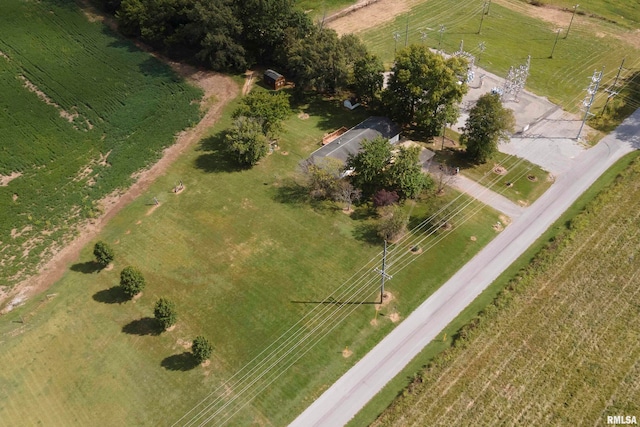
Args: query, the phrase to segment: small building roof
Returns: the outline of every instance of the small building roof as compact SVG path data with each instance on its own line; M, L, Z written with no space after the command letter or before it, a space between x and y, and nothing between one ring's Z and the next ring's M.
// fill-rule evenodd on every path
M362 122L349 130L328 144L320 148L311 154L311 158L333 157L346 162L349 155L354 155L358 153L363 139L371 140L378 136L381 136L388 139L392 139L399 134L399 128L389 119L385 117L372 116Z
M269 77L273 79L273 80L277 80L280 78L284 78L284 76L280 74L273 70L269 69L264 72L264 75Z

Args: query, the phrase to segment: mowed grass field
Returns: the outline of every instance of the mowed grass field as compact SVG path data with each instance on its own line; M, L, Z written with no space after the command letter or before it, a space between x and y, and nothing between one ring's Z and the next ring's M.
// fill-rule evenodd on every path
M201 91L185 83L165 65L109 31L102 24L89 22L74 2L47 0L36 2L2 1L0 51L0 178L14 177L0 188L0 286L7 286L34 272L36 264L48 256L53 241L60 245L78 220L96 214L94 201L132 182L131 175L158 158L162 148L172 144L178 132L198 121Z
M454 348L431 364L373 425L377 426L400 425L606 425L608 415L640 416L640 322L637 285L640 272L636 260L640 244L638 208L640 204L640 164L637 160L616 178L615 183L588 205L585 211L572 220L570 230L536 256L532 264L517 276L493 305L459 334Z
M223 397L205 416L213 416L215 425L229 418L231 425L271 424L284 426L390 330L396 321L407 315L497 233L491 228L499 214L461 195L454 204L465 207L464 214L476 213L465 221L457 217L450 235L442 230L420 243L422 255L411 254L408 243L391 245L390 267L393 278L386 286L394 298L377 311L374 304L378 290L378 279L372 268L364 271L372 281L347 299L370 304L320 304L364 265L379 266L381 243L375 235L371 213L365 206L348 216L334 203L310 203L295 180L298 163L316 149L323 133L360 122L365 112L345 113L337 101L315 100L298 108L286 122L279 149L250 170L238 170L224 155L220 133L230 122L229 115L238 102L231 103L209 138L187 153L138 200L115 216L100 237L116 249L114 269L96 272L89 246L63 279L44 294L4 316L0 329L0 364L11 367L0 372L0 419L9 425L24 424L69 425L171 425L204 398L207 404ZM279 348L289 356L272 368L233 377L244 366L259 367L257 362L274 349L267 347L279 337L291 337L290 328L310 334L301 347L294 340ZM123 301L117 287L119 270L130 264L140 267L149 285L137 301ZM180 315L175 330L159 334L152 324L153 305L160 295L175 300ZM209 366L194 366L186 345L199 333L209 338L215 347ZM405 207L414 226L437 207L459 196L452 193ZM297 322L314 311L322 313L315 324ZM170 191L182 179L186 189L178 195ZM147 203L155 196L161 202L157 209ZM305 121L297 116L300 111L310 115ZM346 346L353 355L343 357ZM190 421L194 411L179 423Z
M361 33L363 40L389 67L392 63L395 49L403 47L406 43L423 43L436 49L440 46L447 53L456 52L463 40L465 50L477 57L476 65L505 78L511 66L518 67L526 62L527 56L531 55L530 73L526 88L539 95L545 96L568 111L578 114L593 72L605 69L600 89L608 87L613 83L622 59L626 57L625 68L618 83L620 96L635 107L640 106L640 93L637 81L640 68L640 48L638 32L640 17L640 9L635 2L618 1L614 2L592 1L580 6L579 11L610 16L625 13L627 25L616 25L606 20L580 15L575 16L568 38L564 38L572 13L531 6L519 0L492 1L488 14L482 20L483 0L429 0L416 5L406 14L400 15L392 21ZM603 106L607 94L602 91L597 96L592 112L597 113ZM550 58L558 28L561 32L552 58ZM400 35L397 44L393 37L394 31ZM485 50L481 52L479 44L484 42ZM481 34L477 34L482 22ZM421 40L423 32L427 39ZM440 33L441 24L445 30ZM543 3L563 3L559 1Z

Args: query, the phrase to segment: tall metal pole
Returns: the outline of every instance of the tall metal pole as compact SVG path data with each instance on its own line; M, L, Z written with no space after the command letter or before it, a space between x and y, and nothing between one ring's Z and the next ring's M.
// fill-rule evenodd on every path
M485 10L487 5L486 1L483 5L483 7L481 15L481 20L478 32L478 34L481 34L482 27L485 14Z
M576 13L577 9L579 6L579 4L576 4L574 7L574 9L570 23L564 38L565 39L568 37L570 29Z
M592 105L604 72L604 66L601 72L595 71L592 77L590 86L587 90L588 94L587 97L583 103L585 107L585 114L577 135L576 139L579 140L584 126L586 121L590 114L590 109Z
M440 35L438 47L438 50L441 51L441 47L443 34L445 30L445 26L444 25L440 25L440 27L439 31Z
M398 41L400 37L400 33L396 31L393 33L394 43L394 57L395 57L397 50L397 41Z
M477 64L479 65L480 63L481 56L483 52L484 52L486 47L485 42L483 42L483 41L479 43L478 47L480 51L480 53L478 56Z
M486 15L490 15L489 14L491 3L492 0L489 0L488 3L486 13Z
M558 41L559 35L561 31L561 29L558 29L556 32L556 36L552 50L550 56L551 60L553 58L554 50L555 52L556 45Z

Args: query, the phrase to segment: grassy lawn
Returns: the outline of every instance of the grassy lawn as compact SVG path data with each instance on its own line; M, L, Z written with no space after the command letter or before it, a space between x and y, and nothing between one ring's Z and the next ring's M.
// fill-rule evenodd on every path
M116 36L99 23L89 22L75 3L50 0L35 2L5 0L3 4L0 22L3 34L0 41L0 111L0 127L2 134L0 149L0 175L17 177L0 188L0 237L2 248L0 256L0 287L12 284L33 273L37 264L50 255L46 249L63 242L78 221L95 214L94 202L115 190L130 185L132 174L158 158L163 148L173 143L179 131L197 122L200 115L197 102L202 95L201 91L186 84L165 65L150 55L137 49L132 43Z
M13 367L0 373L0 418L11 424L84 425L155 425L172 423L226 381L311 310L325 310L326 327L337 327L324 338L314 337L312 349L249 404L250 395L233 382L225 391L225 397L237 399L215 419L240 411L232 420L233 425L260 423L286 424L393 328L395 316L404 317L496 235L491 227L499 214L455 193L407 206L413 226L424 220L435 207L459 196L456 203L471 202L466 212L476 213L465 221L457 217L451 234L441 230L421 242L422 255L409 254L410 244L391 245L389 262L398 268L387 287L394 298L377 312L372 304L342 306L319 304L370 260L378 266L381 243L375 235L371 213L365 205L349 217L335 203L310 203L294 178L298 162L318 147L323 133L344 125L348 127L360 121L365 112L347 113L336 102L317 99L298 107L286 124L278 149L251 170L238 170L223 154L221 131L230 123L229 114L238 102L229 105L223 118L200 145L187 153L137 201L118 213L99 237L115 247L116 257L113 270L95 271L89 246L63 279L42 295L6 315L0 327L0 364ZM138 301L124 301L117 287L119 271L128 264L140 267L149 284ZM161 295L176 301L180 319L174 331L159 333L152 322L153 304ZM185 344L201 333L215 344L210 366L195 367ZM378 280L361 289L356 298L370 302L376 299ZM271 377L255 378L252 391L268 386ZM186 189L178 195L170 191L182 179ZM354 355L345 359L340 352L347 346ZM154 196L161 202L158 209L149 204ZM298 117L297 112L310 114L306 121Z
M614 183L595 198L579 216L571 220L568 233L547 245L531 266L520 272L507 291L486 309L474 328L468 329L449 352L420 374L420 380L413 383L373 425L448 425L452 423L466 425L493 425L516 422L527 425L605 425L607 415L638 415L639 388L640 326L637 302L637 264L632 260L640 247L640 236L628 226L636 221L640 198L640 165L637 161L620 174L608 173L606 179ZM620 161L613 169L630 160L635 154ZM567 230L564 224L558 222L554 228Z
M580 2L576 14L593 16L624 27L633 28L640 28L640 9L630 1L626 0L585 0ZM563 8L573 11L573 8L578 2L571 0L544 0L543 4ZM510 0L513 1L524 1L522 0Z
M338 11L355 3L358 0L325 0L321 1L317 0L295 0L295 4L301 9L310 13L314 20L321 20L324 15L329 16Z
M395 20L360 34L366 43L389 67L393 60L395 42L393 36L394 30L401 33L403 42L408 19L408 43L421 43L421 29L427 34L426 45L437 49L442 35L442 48L449 53L458 50L462 39L466 50L477 56L480 52L478 46L483 41L486 47L478 65L500 76L506 76L509 67L523 64L531 54L531 69L526 88L537 94L546 96L553 102L572 112L578 112L591 76L595 70L606 69L602 83L604 88L611 84L623 57L632 63L622 75L626 78L630 77L640 64L639 47L624 41L638 38L632 31L596 18L577 17L572 26L570 36L566 39L560 36L553 59L549 58L555 39L555 25L526 15L529 11L521 1L510 2L513 8L506 8L495 2L491 4L490 14L483 19L482 34L478 34L484 1L430 0L418 4L407 14L398 16ZM606 95L600 94L596 100L596 106L602 108ZM638 17L637 9L630 5L622 10L633 9L631 16ZM568 26L571 14L567 12L563 29ZM639 94L634 92L627 95L638 101ZM615 3L622 6L629 3L620 0ZM440 25L445 25L445 32L439 33ZM593 6L597 3L604 6L605 2L591 2Z
M454 148L446 147L441 151L437 139L432 148L436 150L436 161L451 167L460 167L460 173L486 186L491 186L492 190L501 194L516 203L527 206L532 203L546 191L552 183L547 172L539 167L524 159L498 152L487 163L478 165L470 162L464 157L462 152ZM495 167L503 168L502 175L494 172Z

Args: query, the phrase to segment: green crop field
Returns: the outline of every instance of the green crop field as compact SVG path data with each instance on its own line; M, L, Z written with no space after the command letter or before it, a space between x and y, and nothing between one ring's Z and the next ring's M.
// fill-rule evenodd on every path
M249 375L246 380L256 380L247 391L233 381L224 390L225 398L238 399L216 416L217 422L239 410L231 424L269 423L284 425L394 327L392 319L406 316L496 234L491 227L499 214L453 192L405 207L415 226L437 206L457 198L456 206L469 203L464 213L477 213L466 220L454 218L452 234L441 230L420 244L421 255L411 254L408 244L391 245L391 251L406 260L416 260L397 272L387 286L394 298L377 312L374 305L319 304L370 259L378 266L381 244L375 235L371 211L365 206L348 216L334 203L309 202L295 180L297 164L316 148L324 132L360 122L364 112L345 113L338 102L317 99L298 108L286 122L279 149L249 170L238 170L222 152L220 131L230 124L229 114L238 102L231 103L209 138L187 152L136 202L124 209L110 222L100 237L114 246L116 257L114 270L96 272L89 246L63 279L41 296L5 315L0 326L0 364L13 367L0 373L0 418L10 424L85 425L148 425L171 424L211 393L297 321L314 310L327 310L321 318L336 326L337 316L352 314L323 340L319 332L311 338L312 350L249 403L249 396L272 379ZM124 302L116 287L120 269L130 264L139 266L149 282L140 300ZM174 330L159 334L151 320L154 301L162 295L176 301L180 319ZM200 333L209 338L215 347L210 366L194 366L184 345ZM375 302L378 279L358 294L356 301ZM187 188L178 195L170 191L179 179ZM144 202L156 196L161 204L156 210ZM345 359L341 352L347 347L354 355ZM290 343L284 349L299 352L299 348ZM311 116L305 120L298 117L299 110ZM440 240L437 250L429 247ZM273 368L269 376L281 372Z
M445 52L452 53L458 50L462 40L465 50L478 57L477 65L500 76L506 76L509 67L523 65L531 54L531 66L526 88L537 94L544 96L571 112L578 112L594 71L604 70L602 89L613 83L622 59L626 57L625 68L618 83L622 98L630 105L627 115L640 105L640 92L638 88L640 65L640 48L637 31L640 18L640 7L624 0L614 2L590 1L578 10L586 12L592 6L594 13L626 13L630 26L623 27L602 19L578 15L573 23L568 37L564 39L571 17L571 12L556 12L549 21L536 17L532 11L543 10L527 5L519 0L493 1L488 14L482 20L483 0L429 0L414 6L409 13L397 16L394 20L360 34L364 41L389 67L392 63L395 49L403 47L407 43L424 43L433 48L441 47ZM593 112L597 113L606 100L606 93L601 91L597 97ZM558 28L561 32L554 54L550 59ZM482 41L485 45L485 51L481 52L479 46ZM398 33L398 41L394 41L394 32ZM481 34L477 34L482 23ZM444 32L439 31L442 24Z
M158 158L161 149L171 144L177 132L198 121L199 114L197 102L202 92L183 82L166 66L128 41L114 35L101 24L88 22L74 2L47 0L36 2L7 0L2 3L0 50L0 177L14 177L0 189L0 285L9 285L34 272L35 266L45 258L53 243L61 244L78 220L95 214L94 201L131 183L131 175Z
M403 425L606 425L609 415L640 416L640 321L638 299L638 266L635 261L640 245L637 211L640 206L640 163L636 162L616 177L615 182L586 207L585 211L572 220L569 230L543 249L481 316L458 333L454 347L431 364L375 422L374 426Z

